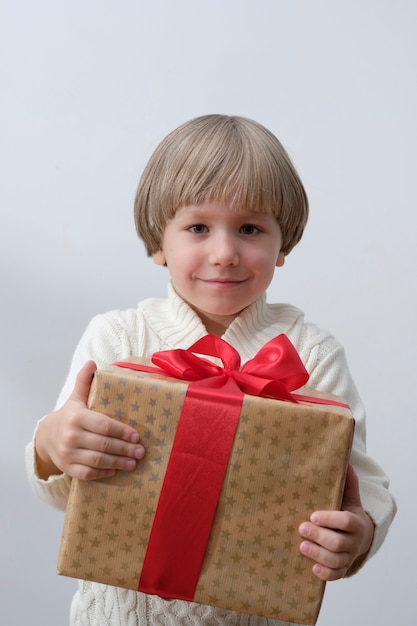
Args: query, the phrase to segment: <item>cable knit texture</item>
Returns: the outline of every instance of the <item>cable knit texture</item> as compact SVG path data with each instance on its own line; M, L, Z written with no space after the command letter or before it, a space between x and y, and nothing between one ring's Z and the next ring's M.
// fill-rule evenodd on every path
M383 542L395 513L395 504L388 490L388 480L378 465L366 455L365 413L347 366L343 348L330 334L311 324L305 324L302 312L288 304L267 304L265 294L233 321L222 337L239 351L243 363L252 358L266 342L281 333L285 333L293 343L310 375L309 386L318 390L343 396L350 405L356 422L351 461L359 478L362 504L375 523L375 533L373 543L365 561L375 553ZM198 315L175 293L170 284L167 299L148 299L139 304L137 308L124 311L113 311L93 318L75 350L69 374L56 406L61 406L72 391L77 373L88 359L93 359L99 367L130 356L151 356L155 351L178 348L187 348L207 333ZM176 625L283 626L284 622L257 617L181 601L165 601L157 597L100 584L81 581L71 606L71 626L172 626ZM34 444L37 430L26 450L27 473L34 491L49 504L64 511L69 492L70 478L65 475L53 476L45 481L37 477Z

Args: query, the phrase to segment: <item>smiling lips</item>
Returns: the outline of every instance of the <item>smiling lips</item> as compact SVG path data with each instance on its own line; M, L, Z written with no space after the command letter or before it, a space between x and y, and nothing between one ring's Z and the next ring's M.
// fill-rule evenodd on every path
M218 277L220 278L200 279L206 284L211 285L228 287L229 286L237 286L241 284L246 281L243 279L239 280L239 279L226 278L222 278Z

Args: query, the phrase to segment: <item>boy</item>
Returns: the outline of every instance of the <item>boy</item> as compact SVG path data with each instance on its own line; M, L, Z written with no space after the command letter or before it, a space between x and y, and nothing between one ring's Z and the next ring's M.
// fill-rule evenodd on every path
M69 375L55 410L38 423L33 443L27 447L28 472L34 489L50 504L65 509L71 477L89 480L113 475L117 469L132 470L146 453L134 429L85 406L94 369L135 354L150 357L155 351L188 347L207 333L217 334L234 346L246 363L266 342L283 332L292 340L309 374L310 387L345 397L356 420L354 441L341 511L312 511L310 519L300 524L300 551L311 560L314 574L327 582L352 574L381 546L395 513L395 504L387 488L389 483L380 468L365 453L365 415L346 363L343 349L333 337L313 325L305 323L301 311L289 305L267 303L265 294L274 272L301 237L308 217L308 203L304 188L284 148L271 132L249 119L210 114L188 122L169 134L156 149L142 175L135 201L136 228L155 264L167 266L171 279L167 300L147 299L131 310L113 312L93 318L75 352ZM249 624L263 626L274 621L181 601L169 601L132 591L81 581L71 609L71 624L111 625L138 624Z

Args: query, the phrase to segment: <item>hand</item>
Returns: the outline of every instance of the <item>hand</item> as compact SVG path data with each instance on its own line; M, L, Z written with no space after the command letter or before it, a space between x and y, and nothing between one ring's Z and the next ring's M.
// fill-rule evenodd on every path
M374 526L372 520L362 507L360 498L358 480L353 469L349 464L341 511L317 511L312 514L309 521L302 523L299 528L300 535L305 539L300 546L300 551L314 562L313 569L314 574L322 580L329 581L343 578L355 562L364 557L368 551L372 542L374 531Z
M40 422L36 435L35 445L37 456L37 467L39 476L45 479L54 474L66 473L70 476L85 480L97 479L112 476L118 469L128 471L134 469L138 460L144 457L145 450L139 443L139 435L135 429L103 414L86 408L92 378L97 366L90 360L79 372L73 392L62 408L48 415Z

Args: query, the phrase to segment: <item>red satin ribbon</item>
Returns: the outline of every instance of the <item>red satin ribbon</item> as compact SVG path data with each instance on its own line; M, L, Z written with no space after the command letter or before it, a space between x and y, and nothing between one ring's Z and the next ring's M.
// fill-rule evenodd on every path
M207 335L186 350L180 349L156 352L151 359L157 368L119 361L114 365L145 371L164 373L179 379L189 381L153 523L137 590L164 597L193 600L220 492L240 414L244 393L294 402L303 401L337 404L342 403L295 395L290 392L306 384L309 377L294 347L286 335L282 334L267 343L253 358L240 369L240 356L232 346L217 336ZM196 354L203 354L219 358L224 363L222 367Z
M176 432L149 539L138 586L139 591L158 595L167 599L175 598L189 601L193 600L209 537L241 410L243 394L233 386L214 391L189 384Z

